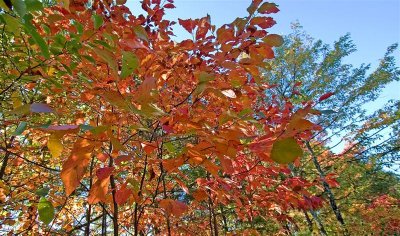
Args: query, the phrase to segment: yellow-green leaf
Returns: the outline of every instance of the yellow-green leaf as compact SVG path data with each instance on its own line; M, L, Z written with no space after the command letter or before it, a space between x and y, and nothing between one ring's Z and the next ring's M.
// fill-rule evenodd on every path
M61 140L62 135L56 134L58 133L52 133L54 134L50 135L47 145L51 154L53 158L56 158L60 156L63 150L63 146Z
M282 36L275 34L272 34L268 35L262 40L270 46L273 47L278 47L282 45L284 41L282 37Z
M128 76L137 68L139 64L139 60L134 53L125 51L123 51L122 54L122 66L121 75L120 75L122 79L127 77Z
M43 223L48 224L53 220L54 216L54 207L51 202L46 199L47 198L42 197L39 202L38 204L38 208L39 218Z
M289 137L284 139L278 140L274 142L270 156L272 160L280 164L287 164L293 162L297 157L301 157L303 155L303 151L301 147L299 146L297 142L293 137Z

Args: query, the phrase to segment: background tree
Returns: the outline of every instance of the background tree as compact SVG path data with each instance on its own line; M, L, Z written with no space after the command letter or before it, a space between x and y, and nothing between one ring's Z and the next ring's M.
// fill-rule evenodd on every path
M326 197L337 220L346 231L346 223L342 208L343 202L337 199L351 202L353 193L360 197L356 192L365 193L365 202L369 201L369 195L364 191L372 180L376 180L377 176L385 176L383 181L378 182L384 186L384 181L395 181L391 183L398 187L398 179L391 174L382 172L382 167L395 167L399 160L399 100L392 100L373 111L368 105L379 98L383 88L392 82L399 80L400 70L397 68L393 54L397 48L397 44L390 46L376 69L370 73L370 65L364 64L357 68L343 62L344 58L356 50L348 34L343 36L331 47L320 41L315 41L302 30L298 23L293 25L293 33L285 37L284 44L276 50L276 59L268 64L264 79L275 86L275 90L269 90L269 97L279 97L278 101L291 101L295 106L300 106L314 97L321 97L319 101L313 107L323 115L314 117L313 122L323 128L313 135L311 139L305 141L308 150L309 158L304 161L301 166L293 169L296 175L311 177L313 172L320 177L320 182L324 189L323 193ZM354 186L349 173L355 173L355 169L360 171L360 175L367 179L367 182L360 182L360 186ZM333 189L338 184L332 176L337 176L343 185L340 189ZM346 208L345 216L350 217L347 223L355 222ZM338 153L338 147L346 145L342 153ZM328 221L330 230L335 231L333 223ZM386 193L380 190L375 197ZM298 124L307 128L307 124ZM398 196L398 192L394 190L394 194Z

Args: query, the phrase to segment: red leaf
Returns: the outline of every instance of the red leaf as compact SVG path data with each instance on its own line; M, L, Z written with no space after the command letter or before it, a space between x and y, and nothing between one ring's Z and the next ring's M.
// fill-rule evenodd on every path
M319 101L322 101L327 99L333 95L335 94L331 92L329 92L323 95L319 98Z
M111 175L112 171L116 168L112 167L104 167L102 168L101 168L96 171L96 175L100 181L101 180L107 178Z
M279 12L279 9L278 9L276 4L267 2L264 3L259 7L258 12L265 14L275 13Z
M174 4L170 3L168 3L164 5L164 8L169 8L170 9L175 8Z
M131 158L131 156L127 155L120 155L122 156L117 156L119 157L115 158L115 163L116 165L120 165L122 162L129 161Z
M180 19L178 19L179 24L185 28L189 33L193 33L192 32L196 25L196 21L191 19L184 20Z
M115 200L118 205L122 205L123 204L127 201L131 194L133 194L132 190L126 187L126 184L123 184L120 189L116 191L115 198Z

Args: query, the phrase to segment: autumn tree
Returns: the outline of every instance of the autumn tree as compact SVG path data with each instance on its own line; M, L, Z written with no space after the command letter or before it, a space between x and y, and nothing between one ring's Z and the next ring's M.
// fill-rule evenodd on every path
M290 102L269 99L265 90L271 89L272 83L263 82L261 70L274 56L273 48L281 44L281 36L266 33L276 23L268 14L279 12L276 4L254 0L247 10L249 14L217 29L208 16L198 19L179 19L179 24L194 37L177 43L172 40L174 22L163 19L167 9L175 7L172 1L142 0L143 15L135 15L124 5L125 1L83 0L47 2L14 0L0 1L1 47L1 148L0 191L1 209L0 220L3 232L10 234L116 235L123 234L143 235L152 234L176 235L199 234L218 235L224 233L254 234L271 232L265 223L276 222L276 232L287 232L292 218L287 214L294 209L307 211L321 207L321 199L312 192L316 184L293 175L288 165L303 155L301 140L309 140L317 126L306 129L296 126L297 122L307 122L306 116L317 113L312 110L311 102L300 107Z

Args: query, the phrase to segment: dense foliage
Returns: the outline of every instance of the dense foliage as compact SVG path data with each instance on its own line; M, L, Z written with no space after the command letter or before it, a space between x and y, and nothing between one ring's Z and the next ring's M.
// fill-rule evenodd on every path
M1 55L0 116L0 216L1 234L16 235L220 235L255 235L333 233L396 232L399 228L399 179L394 175L382 171L383 164L391 164L398 156L399 101L394 101L372 114L366 114L362 107L365 102L375 100L384 85L398 79L400 73L391 54L396 46L390 47L377 71L367 76L367 67L354 69L341 63L341 59L353 51L354 47L347 36L340 39L333 50L319 42L308 41L297 33L286 38L266 32L276 23L269 15L278 12L277 4L253 0L247 10L249 15L217 28L211 24L209 16L198 19L181 19L177 22L165 20L164 15L174 6L173 1L142 0L143 15L133 15L122 0L62 0L58 1L18 0L10 1L0 0ZM349 147L339 154L332 152L328 140L339 133L347 138ZM192 35L192 39L176 42L172 38L177 23ZM377 143L377 136L390 129L383 144Z

